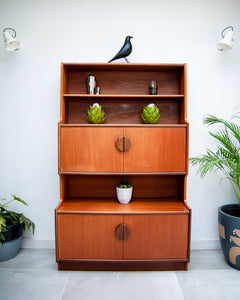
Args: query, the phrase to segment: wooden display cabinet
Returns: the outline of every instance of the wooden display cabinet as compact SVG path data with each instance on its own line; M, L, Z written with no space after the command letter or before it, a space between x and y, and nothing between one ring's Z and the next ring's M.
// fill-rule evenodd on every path
M56 227L56 257L59 270L186 270L190 259L190 236L191 210L186 203L186 179L188 171L188 123L186 117L186 64L109 64L101 63L95 64L61 63L61 95L59 133L59 157L60 201L55 211ZM118 203L115 190L116 184L126 174L133 185L133 200L125 205ZM103 106L107 118L103 125L88 124L86 117L88 107L96 102ZM143 124L141 117L143 106L154 102L159 108L161 114L159 125ZM96 77L97 84L101 89L101 95L88 95L86 80L89 73ZM158 95L149 95L148 86L152 80L156 80L158 87ZM131 147L124 147L127 138Z

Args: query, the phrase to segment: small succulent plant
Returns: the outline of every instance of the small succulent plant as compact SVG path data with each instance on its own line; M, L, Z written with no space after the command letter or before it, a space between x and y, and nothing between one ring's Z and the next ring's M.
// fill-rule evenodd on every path
M124 180L119 182L118 184L117 182L117 187L122 188L131 188L132 186L132 185L129 181L127 175Z
M105 113L101 106L97 103L94 103L87 111L87 121L92 124L102 124L105 120Z
M148 105L143 108L142 117L144 123L149 124L157 124L159 122L160 116L159 109L154 103Z

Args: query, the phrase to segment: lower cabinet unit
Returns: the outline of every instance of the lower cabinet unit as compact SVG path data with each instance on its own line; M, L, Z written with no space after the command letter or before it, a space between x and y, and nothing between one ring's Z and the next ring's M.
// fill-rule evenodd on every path
M188 260L189 217L187 212L176 214L115 214L111 215L107 214L62 214L60 212L57 216L58 230L57 238L58 242L59 269L102 270L129 270L142 269L157 270L186 269Z

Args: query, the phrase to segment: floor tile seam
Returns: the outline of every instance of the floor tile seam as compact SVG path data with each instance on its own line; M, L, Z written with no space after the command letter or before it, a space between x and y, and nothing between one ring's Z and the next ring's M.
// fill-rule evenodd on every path
M63 299L64 294L67 287L67 283L68 284L71 273L71 270L70 272L69 270L68 275L65 282L64 286L62 290L61 299Z
M182 298L185 299L184 292L180 282L179 281L176 273L178 272L174 271L174 274L176 281L178 284L182 294Z

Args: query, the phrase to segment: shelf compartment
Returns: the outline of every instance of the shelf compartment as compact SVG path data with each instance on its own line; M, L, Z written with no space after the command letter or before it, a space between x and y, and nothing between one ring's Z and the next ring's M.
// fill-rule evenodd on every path
M97 86L101 87L101 94L107 94L146 95L150 92L148 90L149 84L154 79L157 83L159 94L184 94L183 80L184 74L184 64L174 64L170 65L164 64L126 64L80 64L73 66L74 65L64 63L62 66L62 80L67 83L62 88L62 93L75 94L87 94L87 76L90 74L96 77Z
M76 198L81 199L97 199L97 198L106 200L109 199L116 199L116 183L123 179L127 175L115 175L76 175L61 175L62 197L64 199L72 199ZM159 201L161 199L178 199L182 202L184 202L185 196L183 187L186 176L182 175L139 175L141 174L136 175L128 174L129 181L133 184L133 199L146 199Z
M64 102L66 114L65 123L72 124L88 124L86 117L88 108L96 102L101 105L105 112L106 119L104 124L143 124L143 121L141 117L143 109L147 104L153 103L157 105L161 114L159 124L181 124L185 122L184 116L182 114L184 102L183 97L156 97L158 96L150 97L111 97L113 96L105 97L101 96L89 97L76 97L72 96L70 97L66 97Z

